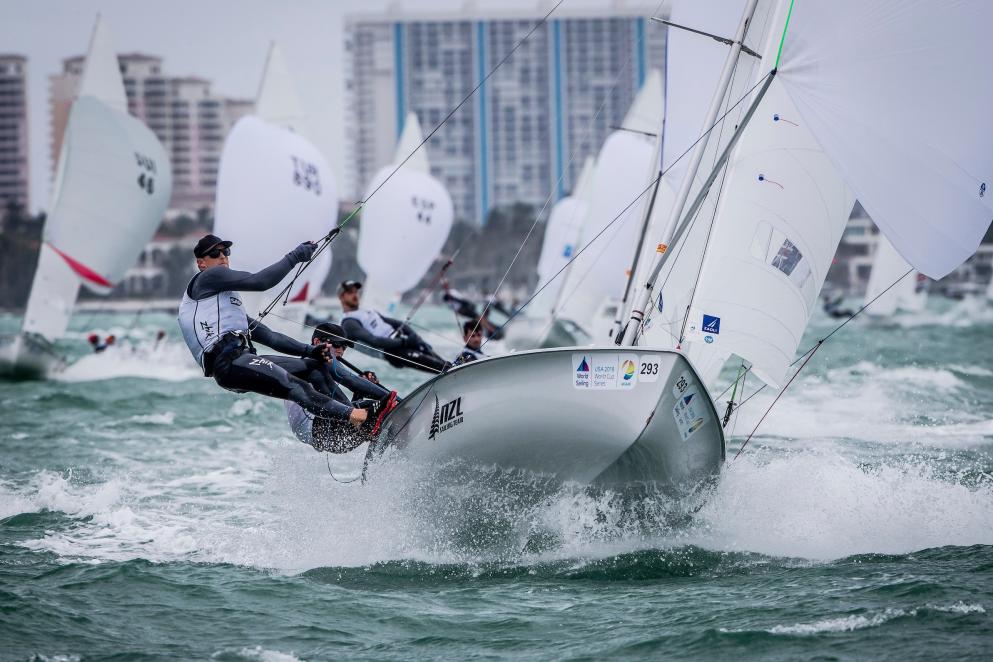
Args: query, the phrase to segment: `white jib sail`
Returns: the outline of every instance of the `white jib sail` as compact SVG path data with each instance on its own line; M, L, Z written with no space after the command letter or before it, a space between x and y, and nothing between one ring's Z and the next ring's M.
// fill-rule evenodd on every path
M749 361L756 376L773 386L782 384L796 352L852 208L854 197L803 121L780 82L774 79L730 158L699 279L686 322L685 340L715 347L719 351L736 354ZM763 54L759 76L773 68L789 8L784 4L776 14Z
M654 136L661 130L663 108L661 71L652 70L635 99L622 124L622 129L611 133L606 139L597 159L593 177L593 191L586 221L579 243L579 249L587 245L610 224L608 229L574 260L569 270L556 311L556 317L571 320L589 333L595 316L607 302L622 296L641 224L642 195L648 196L646 175L653 167ZM593 337L597 342L608 340L604 337ZM614 320L611 313L607 326Z
M387 314L394 312L401 296L417 285L441 251L452 227L453 219L453 205L450 195L438 179L432 176L424 147L414 151L424 139L415 113L410 113L407 117L393 163L383 168L372 178L366 196L368 200L362 209L357 259L367 278L363 292L363 306L376 309ZM390 175L413 151L413 155L394 175ZM391 177L376 193L372 194L387 178Z
M227 137L220 162L215 210L215 234L233 242L231 264L233 269L255 272L275 262L301 242L318 240L336 226L338 197L330 166L319 150L299 134L253 116L247 116L240 119ZM331 247L323 251L296 281L288 296L289 305L278 304L264 321L267 326L291 335L301 335L301 324L310 300L318 295L331 266ZM267 292L256 295L243 293L247 314L253 316L275 299L297 272L295 268L281 283Z
M558 297L565 279L559 272L566 266L579 247L578 243L588 213L595 159L588 156L578 177L575 188L570 195L559 200L553 208L547 222L540 256L537 266L538 282L535 290L540 292L527 309L527 314L531 317L545 317L550 313Z
M864 304L870 304L865 310L866 314L878 317L889 317L899 310L916 311L923 307L926 300L926 293L918 291L918 281L916 272L904 276L912 268L900 255L884 235L880 233L865 296Z
M989 38L993 17L993 3L983 0L948 2L865 2L861 0L805 1L796 1L783 49L779 73L803 120L849 184L870 216L909 264L933 278L941 278L974 253L993 217L993 132L987 130L993 105L993 41Z
M171 194L171 169L168 157L154 134L139 120L127 114L122 81L106 28L98 21L91 42L79 95L71 110L59 158L51 208L43 234L44 243L25 315L24 330L54 340L65 332L80 283L99 293L109 292L137 258L158 227Z

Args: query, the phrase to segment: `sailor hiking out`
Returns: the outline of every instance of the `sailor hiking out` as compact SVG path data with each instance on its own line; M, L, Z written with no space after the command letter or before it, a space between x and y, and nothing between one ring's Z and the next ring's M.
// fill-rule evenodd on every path
M363 406L371 414L358 432L341 420L313 414L294 402L285 402L290 427L299 440L311 446L316 450L337 453L347 452L373 437L378 430L379 423L399 402L395 391L391 391L350 370L343 362L344 350L353 344L345 338L342 328L338 324L323 323L315 327L311 340L312 345L325 347L331 356L330 370L315 376L314 384L317 389L345 406ZM343 390L342 386L352 391L353 395L350 399Z
M469 321L464 323L463 328L463 333L465 344L463 349L454 362L457 365L477 360L486 357L480 349L483 341L483 335L478 321Z
M373 310L360 308L362 282L349 280L341 283L338 288L337 293L343 309L342 326L348 339L357 342L359 351L384 359L395 367L411 367L430 372L442 372L449 364L407 324L395 319L384 316Z
M180 304L178 322L187 345L206 376L211 377L223 388L239 393L250 392L295 402L310 413L359 425L367 419L368 411L341 402L315 388L314 382L321 385L334 380L328 373L326 348L322 345L307 345L270 329L245 313L239 291L263 292L278 284L296 264L310 261L317 245L309 242L302 243L277 262L255 273L234 270L229 267L231 243L209 233L199 241L193 251L200 272L191 279ZM255 342L292 356L256 355Z

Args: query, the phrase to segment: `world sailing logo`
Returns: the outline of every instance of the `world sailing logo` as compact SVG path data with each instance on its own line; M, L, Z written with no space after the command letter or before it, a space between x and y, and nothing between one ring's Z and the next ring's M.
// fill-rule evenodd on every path
M574 373L574 388L589 388L592 386L591 375L591 370L589 360L586 355L579 355L579 361L577 365L576 361L577 356L573 354L573 365L576 365Z

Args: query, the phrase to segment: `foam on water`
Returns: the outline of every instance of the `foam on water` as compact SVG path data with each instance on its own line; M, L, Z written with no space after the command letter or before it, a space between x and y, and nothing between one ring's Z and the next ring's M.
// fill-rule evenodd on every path
M198 378L202 378L202 373L190 357L189 352L185 346L175 343L164 343L157 347L142 345L136 347L128 345L111 347L100 353L93 353L85 355L52 376L55 380L66 382L87 382L129 377L153 379L175 382Z

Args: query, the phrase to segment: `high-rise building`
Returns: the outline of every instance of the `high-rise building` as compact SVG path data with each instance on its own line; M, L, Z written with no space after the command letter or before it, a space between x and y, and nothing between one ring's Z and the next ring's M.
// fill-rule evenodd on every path
M11 202L27 207L29 206L28 134L27 93L27 58L19 55L0 55L0 210Z
M195 77L169 77L162 73L162 58L138 53L118 55L130 113L143 120L162 142L170 156L174 178L170 208L193 210L213 204L220 156L226 134L236 120L253 109L253 102L217 97L211 93L209 81ZM84 58L80 56L63 60L63 73L51 77L52 163L55 168L70 109L78 90Z
M433 174L449 188L459 220L481 223L492 207L523 201L538 207L569 193L586 156L596 153L611 130L620 124L650 68L664 68L666 30L663 26L616 2L597 13L561 14L539 26L426 144ZM471 6L459 13L356 14L346 17L346 48L349 56L347 120L350 149L347 161L349 194L360 200L375 171L391 161L406 112L415 111L426 133L435 128L538 23L545 11L523 12L505 16L483 15Z

